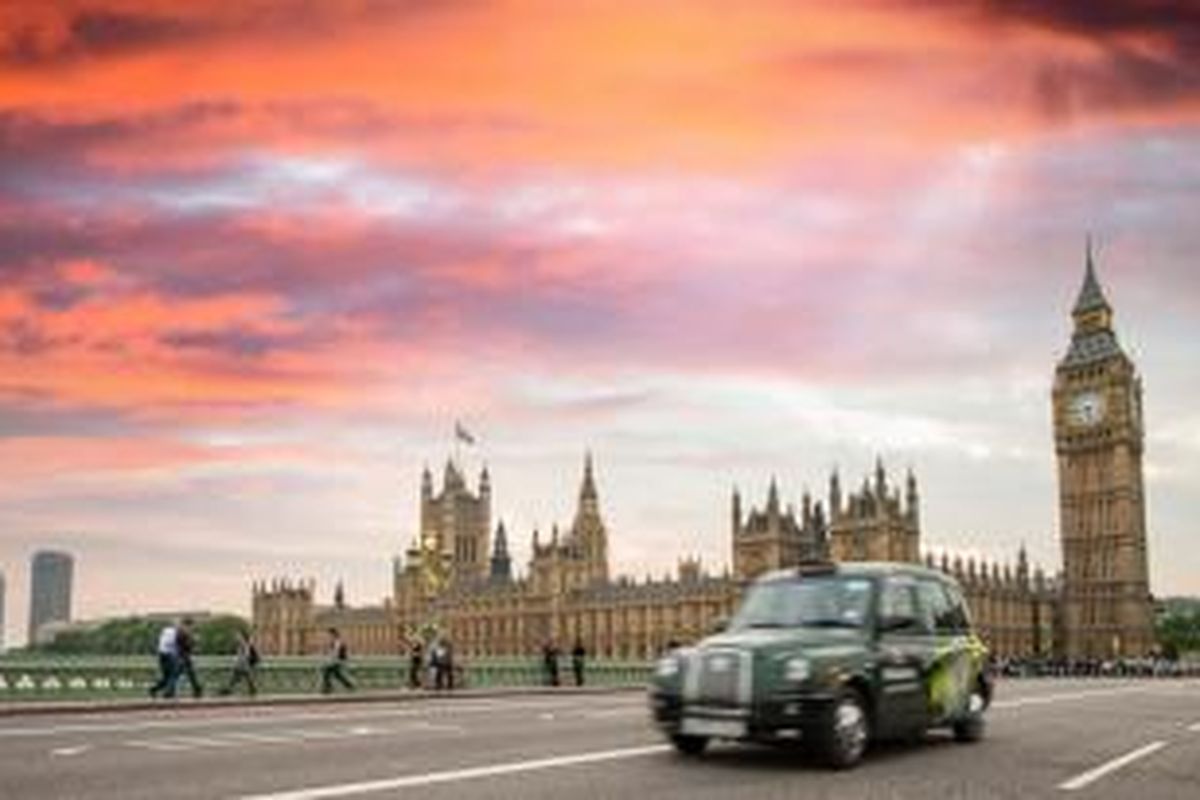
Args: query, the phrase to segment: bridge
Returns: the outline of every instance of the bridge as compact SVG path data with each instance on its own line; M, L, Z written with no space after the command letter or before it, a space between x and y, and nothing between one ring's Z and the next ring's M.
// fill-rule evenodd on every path
M699 761L676 755L649 725L644 692L637 689L537 689L519 693L477 688L446 696L411 695L407 702L272 704L238 706L182 701L160 709L93 713L10 714L0 720L0 785L6 798L83 797L103 799L242 798L249 800L316 800L320 798L527 798L531 800L645 797L683 799L785 797L856 798L1064 798L1193 800L1200 795L1200 679L1095 678L1002 679L983 742L964 746L934 732L922 743L876 747L853 772L829 772L797 751L734 745L716 746Z

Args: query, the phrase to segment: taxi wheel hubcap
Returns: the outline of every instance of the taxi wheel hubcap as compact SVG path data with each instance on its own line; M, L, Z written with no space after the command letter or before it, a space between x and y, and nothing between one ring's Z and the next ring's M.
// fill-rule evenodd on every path
M835 734L844 754L852 759L857 757L862 751L865 745L866 737L865 715L861 707L857 702L848 699L841 702L836 710L835 721Z

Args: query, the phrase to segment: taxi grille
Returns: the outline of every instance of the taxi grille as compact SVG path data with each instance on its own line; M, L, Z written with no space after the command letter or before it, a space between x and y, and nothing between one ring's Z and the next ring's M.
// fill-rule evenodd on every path
M740 706L748 704L750 696L751 667L748 654L725 650L701 651L695 655L689 669L687 699L692 702L710 706Z

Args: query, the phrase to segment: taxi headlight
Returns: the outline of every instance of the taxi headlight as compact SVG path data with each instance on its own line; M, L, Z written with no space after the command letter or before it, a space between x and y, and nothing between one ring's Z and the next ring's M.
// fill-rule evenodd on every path
M801 657L792 657L787 662L785 668L785 677L789 682L800 683L806 681L811 677L812 672L811 663L807 658Z
M680 670L679 660L673 656L668 656L658 660L655 671L657 676L661 678L670 678L676 676Z

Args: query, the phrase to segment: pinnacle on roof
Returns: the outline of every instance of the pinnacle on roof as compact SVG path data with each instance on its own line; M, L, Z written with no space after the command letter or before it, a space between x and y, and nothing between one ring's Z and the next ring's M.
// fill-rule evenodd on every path
M597 492L594 479L593 460L590 449L585 454L584 474L580 492L581 498L593 499L597 497Z
M493 556L507 556L507 536L505 526L502 519L498 524L495 534L493 548Z
M1094 263L1092 241L1089 235L1086 246L1086 264L1084 281L1073 310L1074 315L1085 314L1092 311L1110 308L1097 277Z

